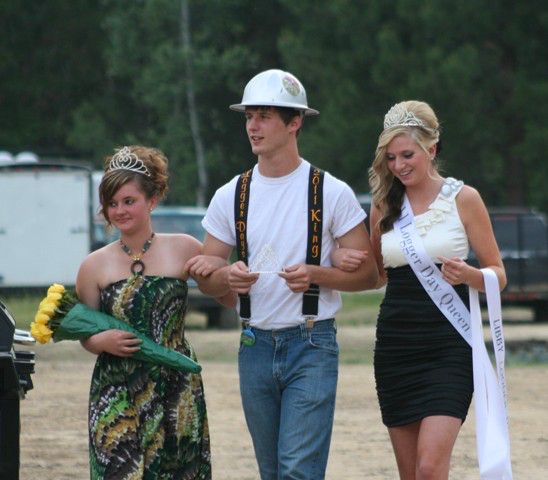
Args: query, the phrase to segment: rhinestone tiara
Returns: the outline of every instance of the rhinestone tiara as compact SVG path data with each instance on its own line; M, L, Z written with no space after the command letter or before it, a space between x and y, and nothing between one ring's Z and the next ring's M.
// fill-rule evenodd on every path
M112 157L106 170L108 172L118 170L126 170L146 175L146 176L150 177L150 173L149 171L141 159L126 146L124 146L116 151L116 152Z
M401 104L397 104L392 106L385 116L384 119L384 129L402 126L407 126L426 127L425 123L417 117L414 113L407 110Z

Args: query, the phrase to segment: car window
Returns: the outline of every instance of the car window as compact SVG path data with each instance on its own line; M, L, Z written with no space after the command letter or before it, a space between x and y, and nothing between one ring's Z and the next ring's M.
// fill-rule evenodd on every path
M202 215L188 214L163 214L153 214L152 217L153 231L160 233L185 233L190 235L201 241L204 241L205 232L201 224L203 217Z
M531 255L546 254L548 248L547 243L547 228L545 220L543 216L534 214L492 213L491 219L496 239L500 250L503 257L508 256L520 257L524 255L527 257Z
M546 224L540 216L526 216L522 218L522 228L524 233L522 241L523 241L524 249L534 251L538 253L547 251L547 228Z
M496 240L501 252L508 250L516 250L518 243L518 231L517 216L513 214L497 214L491 216L491 219Z

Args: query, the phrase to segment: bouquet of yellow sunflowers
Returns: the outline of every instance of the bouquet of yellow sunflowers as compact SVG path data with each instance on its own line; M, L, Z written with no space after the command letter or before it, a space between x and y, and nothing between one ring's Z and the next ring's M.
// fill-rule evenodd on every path
M30 326L31 335L39 342L44 344L52 340L56 342L63 340L80 340L109 329L118 329L132 333L141 340L140 350L132 355L134 359L166 366L180 370L196 373L201 372L201 366L190 358L176 351L160 345L125 322L105 313L93 309L79 302L75 292L65 289L64 285L54 284L49 287L46 297L40 302L34 321Z

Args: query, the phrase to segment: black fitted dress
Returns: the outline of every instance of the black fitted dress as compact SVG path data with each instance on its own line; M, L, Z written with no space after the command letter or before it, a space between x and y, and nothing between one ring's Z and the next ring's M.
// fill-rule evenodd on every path
M445 415L465 420L473 393L472 349L432 301L411 269L401 251L398 239L393 230L382 235L382 252L387 274L387 288L378 317L374 361L376 386L383 422L388 427L402 426L435 415ZM414 222L427 253L434 259L440 256L466 258L469 250L468 240L454 200L462 188L462 182L452 179L446 179L446 183L426 213L414 217ZM454 287L467 307L469 303L467 285L459 285Z
M470 347L434 304L409 266L387 269L388 281L385 297L381 305L378 321L374 360L376 384L383 422L388 427L405 425L432 415L447 415L465 420L473 392L472 355ZM468 306L467 288L461 285L454 289Z

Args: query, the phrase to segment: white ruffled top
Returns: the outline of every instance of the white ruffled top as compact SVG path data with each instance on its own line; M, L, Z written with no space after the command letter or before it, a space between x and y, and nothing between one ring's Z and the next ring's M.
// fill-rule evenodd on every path
M467 260L469 252L469 242L463 225L459 216L455 200L456 197L464 185L462 181L449 177L444 180L439 193L434 201L429 205L429 209L422 214L414 216L414 224L424 244L425 250L435 262L439 263L438 256L457 257ZM381 247L384 268L392 268L407 265L407 260L399 245L399 240L396 231L392 230L381 235Z

